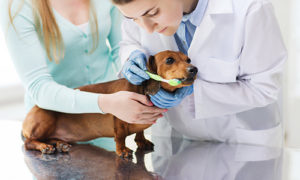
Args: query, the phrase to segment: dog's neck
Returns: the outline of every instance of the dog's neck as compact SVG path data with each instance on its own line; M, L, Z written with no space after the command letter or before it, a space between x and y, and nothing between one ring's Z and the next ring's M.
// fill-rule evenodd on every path
M161 87L165 90L169 92L174 92L177 88L174 86L169 85L168 83L162 82L161 83Z

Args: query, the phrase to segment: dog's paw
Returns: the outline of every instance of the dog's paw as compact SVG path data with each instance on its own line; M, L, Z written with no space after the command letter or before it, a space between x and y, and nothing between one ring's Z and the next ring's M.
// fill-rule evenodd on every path
M132 153L134 152L130 149L126 147L123 149L117 150L116 152L118 156L122 158L131 159L132 157Z
M72 146L69 144L65 142L60 141L56 143L56 148L58 152L65 152L63 153L69 152Z
M52 145L48 145L47 144L43 145L43 147L41 148L41 152L44 154L53 154L55 151L56 150L54 146Z

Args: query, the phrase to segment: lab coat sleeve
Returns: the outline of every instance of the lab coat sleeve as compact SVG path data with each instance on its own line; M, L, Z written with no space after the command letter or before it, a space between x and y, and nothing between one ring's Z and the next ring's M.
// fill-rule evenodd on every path
M60 84L56 83L48 70L46 61L48 61L47 56L42 44L41 44L34 25L32 14L32 9L29 4L25 3L21 10L14 19L14 28L9 23L7 8L9 6L1 6L1 26L6 38L7 46L10 52L14 64L18 74L26 90L26 91L33 100L35 104L42 108L67 113L102 113L98 106L98 98L99 94L84 92L72 89ZM14 5L12 9L14 14L17 12L15 7L19 7L18 5Z
M124 19L123 23L122 24L122 40L120 43L120 53L121 63L124 64L128 59L130 55L133 51L138 50L142 51L148 58L149 54L142 46L141 43L141 30L135 22L132 21L134 20L128 19Z
M206 81L200 78L195 81L194 89L196 118L208 118L220 116L237 113L257 107L262 107L272 103L278 99L279 92L281 91L281 82L283 71L284 63L287 57L287 54L276 19L274 15L271 3L259 3L249 8L245 23L244 34L244 41L241 54L239 58L239 71L236 82L228 83L216 83Z

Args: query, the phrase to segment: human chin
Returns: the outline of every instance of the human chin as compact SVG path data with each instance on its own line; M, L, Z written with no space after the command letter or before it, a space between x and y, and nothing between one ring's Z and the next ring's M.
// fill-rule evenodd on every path
M166 36L172 36L176 33L177 29L178 28L172 27L168 27L165 31L160 34L162 34Z

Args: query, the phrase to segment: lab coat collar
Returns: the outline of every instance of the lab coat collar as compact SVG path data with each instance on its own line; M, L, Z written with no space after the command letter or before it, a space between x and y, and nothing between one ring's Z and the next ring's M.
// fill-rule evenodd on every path
M182 20L185 21L190 20L190 21L193 25L198 26L200 25L206 10L208 5L209 0L198 0L198 1L197 5L195 9L192 13L185 15L184 16Z
M207 13L210 14L232 14L233 12L233 4L232 0L209 0L208 6L207 9Z

